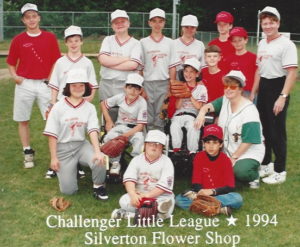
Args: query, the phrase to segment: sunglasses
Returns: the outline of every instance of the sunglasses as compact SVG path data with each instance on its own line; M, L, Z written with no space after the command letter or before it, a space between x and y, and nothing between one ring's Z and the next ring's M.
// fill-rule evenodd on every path
M237 85L225 85L224 83L224 89L228 89L228 88L232 90L235 90L240 87Z

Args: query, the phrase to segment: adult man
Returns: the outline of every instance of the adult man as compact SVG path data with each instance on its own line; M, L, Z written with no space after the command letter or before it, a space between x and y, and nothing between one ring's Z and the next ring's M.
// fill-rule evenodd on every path
M51 97L50 90L47 85L51 70L56 60L60 57L60 53L57 41L54 34L41 30L39 25L40 23L41 17L35 4L27 3L21 8L22 20L27 30L18 35L12 40L7 61L10 73L15 81L16 85L15 90L13 119L19 123L19 134L23 148L25 157L24 160L24 168L31 168L35 165L33 159L34 151L30 145L30 139L29 122L33 104L36 99L42 115L45 120L46 109Z
M253 88L251 94L251 99L253 99L258 89L258 96L257 107L259 111L263 128L263 132L265 139L266 150L264 159L262 163L260 174L261 177L268 176L262 181L269 184L277 184L285 182L286 178L286 144L287 140L286 131L286 115L290 97L289 94L296 80L298 63L297 54L297 50L295 44L287 38L280 34L278 30L280 25L280 15L276 8L267 6L260 12L259 17L262 29L266 37L259 43L257 55L258 71L256 75ZM271 163L272 149L275 155L274 168L275 172L273 172L273 163Z

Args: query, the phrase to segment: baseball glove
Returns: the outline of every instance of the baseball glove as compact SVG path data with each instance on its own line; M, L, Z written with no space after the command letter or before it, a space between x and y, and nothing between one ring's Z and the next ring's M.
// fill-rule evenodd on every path
M187 98L191 97L191 92L186 83L181 81L174 80L170 80L170 91L172 95L178 98Z
M119 156L125 149L127 145L129 140L128 137L124 136L121 135L108 141L100 147L100 150L105 154L113 158Z
M197 195L196 199L194 200L190 206L190 211L191 211L198 214L203 214L203 215L211 217L216 215L220 213L221 207L221 202L216 199L215 197L203 195Z
M71 204L68 200L66 200L62 197L53 197L50 201L50 205L56 210L60 212L61 212L67 209Z
M139 206L136 210L135 216L134 219L135 223L138 223L139 219L140 221L141 219L144 224L150 223L155 220L156 220L158 212L157 206L157 202L155 198L142 198ZM146 221L143 221L143 219L150 219Z

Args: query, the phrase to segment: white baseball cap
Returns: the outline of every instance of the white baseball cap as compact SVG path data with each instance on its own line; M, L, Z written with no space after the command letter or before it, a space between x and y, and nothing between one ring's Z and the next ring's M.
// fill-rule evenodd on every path
M199 60L193 57L193 58L186 59L184 63L183 62L183 66L187 66L187 65L191 66L198 71L200 71L201 64Z
M197 17L193 15L185 15L187 16L183 16L181 22L181 26L189 26L198 27L199 24L198 21Z
M137 73L130 73L130 75L129 73L125 82L125 84L132 84L137 85L141 87L143 87L144 78L139 74Z
M116 10L115 11L111 13L111 22L112 22L117 18L121 18L119 17L123 18L127 18L129 21L129 16L128 16L126 11L118 9Z
M244 75L241 71L235 70L231 70L229 73L224 76L225 77L231 77L239 81L240 82L242 87L245 87L246 85L246 79Z
M73 69L69 71L68 70L67 76L66 83L70 84L73 83L87 83L89 82L88 77L86 70L82 69Z
M152 142L159 143L163 145L166 145L167 138L166 134L159 130L150 130L147 134L145 140L145 142Z
M38 12L38 10L37 5L31 3L27 3L21 8L21 12L22 16L26 11L32 10Z
M276 8L268 6L266 6L259 14L259 18L261 14L264 13L269 13L275 15L278 19L279 21L280 19L280 14Z
M81 28L78 26L70 25L72 26L70 26L66 29L65 29L64 33L64 37L65 39L70 36L74 35L78 35L82 37L83 35Z
M154 8L156 9L151 10L149 16L149 20L155 17L160 17L165 19L165 11L159 8Z

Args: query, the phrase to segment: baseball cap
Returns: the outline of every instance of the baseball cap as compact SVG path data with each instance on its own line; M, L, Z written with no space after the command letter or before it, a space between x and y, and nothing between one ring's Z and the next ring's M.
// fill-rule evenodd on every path
M67 74L66 84L67 83L69 84L74 83L87 83L89 82L86 70L82 69L71 69Z
M144 78L140 75L137 73L130 73L130 75L129 73L125 82L125 84L132 84L137 85L141 87L143 87Z
M246 79L244 75L241 71L235 70L231 70L229 73L224 76L225 77L231 77L239 81L240 82L242 87L245 87L246 85Z
M276 8L268 6L267 6L260 12L258 17L261 17L259 16L263 13L269 13L275 15L278 19L279 21L280 19L280 14Z
M22 16L26 11L32 10L38 12L38 10L37 5L31 3L27 3L21 8L21 12Z
M145 137L145 142L154 142L158 143L156 142L163 144L161 145L166 145L167 138L166 134L159 130L150 130L147 134L146 139Z
M246 30L242 27L234 27L230 32L229 38L230 40L234 37L232 36L237 36L241 37L248 38L248 34Z
M209 136L213 136L219 139L219 140L223 140L223 131L221 127L215 124L213 124L205 126L203 136L202 138L204 139L208 137Z
M65 39L70 36L75 35L83 36L81 28L78 26L70 25L72 26L70 26L66 29L65 29L64 33L64 37Z
M183 62L183 66L187 66L187 65L191 66L198 71L200 70L201 65L200 61L193 57L193 58L186 59L184 63Z
M126 11L118 9L116 10L115 11L111 13L111 22L112 22L117 18L125 18L129 20L129 16L128 16Z
M187 16L183 16L181 22L181 26L189 26L198 27L199 24L198 21L197 17L193 15L185 15Z
M219 12L216 16L215 23L222 22L229 23L233 23L234 19L232 15L231 14L231 13L224 11Z
M149 20L155 17L160 17L165 19L165 11L159 8L154 8L156 9L151 10L149 16Z

